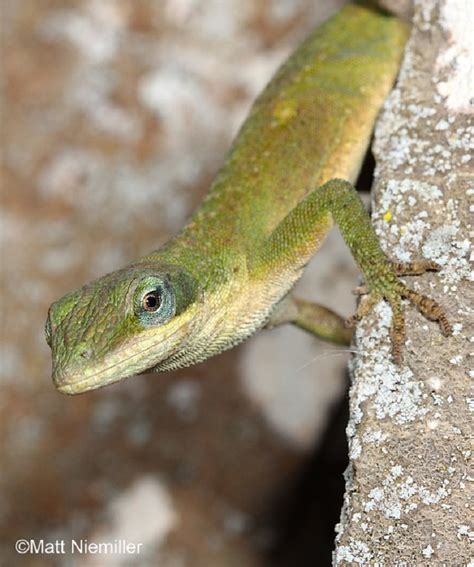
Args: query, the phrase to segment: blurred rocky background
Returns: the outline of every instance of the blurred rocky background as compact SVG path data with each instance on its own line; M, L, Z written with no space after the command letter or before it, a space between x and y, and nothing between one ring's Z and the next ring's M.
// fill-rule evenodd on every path
M276 68L311 29L342 4L340 0L3 0L1 4L3 93L2 116L1 305L0 396L0 565L67 566L159 565L164 567L299 566L328 564L342 499L342 473L346 465L344 396L347 354L291 328L263 332L238 348L192 368L171 373L140 376L89 394L70 398L56 393L50 378L50 357L42 332L48 306L61 295L156 248L177 232L205 193L251 103ZM344 315L350 314L355 303L349 292L357 281L355 268L337 233L331 236L300 284L300 295L321 300ZM48 542L80 540L99 543L120 540L142 543L140 554L17 554L14 543L20 538Z

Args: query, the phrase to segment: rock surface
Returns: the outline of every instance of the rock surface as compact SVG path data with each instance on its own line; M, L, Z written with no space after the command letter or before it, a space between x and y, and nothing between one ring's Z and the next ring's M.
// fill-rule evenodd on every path
M351 462L346 474L346 494L334 559L336 565L468 565L472 552L471 512L469 507L472 427L472 399L469 392L469 363L474 301L469 259L473 185L472 154L474 140L472 96L474 84L472 29L474 6L473 2L458 0L421 0L416 3L415 23L397 86L387 101L376 132L375 144L376 172L374 219L378 233L389 255L397 261L408 261L422 256L437 262L443 268L439 274L427 274L408 281L413 288L438 299L444 306L454 327L454 335L446 339L441 336L436 325L425 320L411 306L407 310L407 337L404 366L397 368L390 362L388 333L391 314L386 305L379 305L376 314L363 322L357 336L358 355L352 367L353 383L350 394L350 419L348 429Z

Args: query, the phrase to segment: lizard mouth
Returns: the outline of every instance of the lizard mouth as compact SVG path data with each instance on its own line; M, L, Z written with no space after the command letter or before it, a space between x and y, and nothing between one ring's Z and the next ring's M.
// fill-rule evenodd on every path
M118 381L131 377L134 373L129 371L125 373L119 369L119 362L101 370L91 375L84 377L84 374L78 375L59 375L53 374L53 380L58 391L64 394L73 395L82 393L101 388Z
M53 381L57 390L61 393L72 395L83 393L100 388L152 369L161 362L174 354L180 347L180 341L173 340L179 334L186 336L188 325L185 323L166 336L142 341L131 341L128 345L122 346L125 355L112 354L109 362L105 361L98 367L81 368L77 371L70 372L53 369Z

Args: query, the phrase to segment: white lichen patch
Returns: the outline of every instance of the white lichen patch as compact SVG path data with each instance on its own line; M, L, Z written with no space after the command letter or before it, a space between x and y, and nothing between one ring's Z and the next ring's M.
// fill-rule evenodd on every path
M461 165L468 162L472 144L473 131L471 126L460 126L453 115L435 122L430 119L436 115L435 102L434 107L411 104L402 107L400 100L400 91L395 89L384 106L384 119L379 122L374 150L375 156L384 155L384 168L399 169L406 175L412 175L414 171L422 183L424 178L428 179L443 173L452 172L454 163L458 160ZM418 126L420 122L431 127L433 134L433 139L426 139L419 136ZM456 151L460 149L465 150L464 156ZM375 173L376 177L380 174L377 166Z
M354 427L362 417L362 404L370 398L372 411L378 419L391 418L396 424L404 424L414 421L427 413L427 409L422 405L423 387L423 382L414 378L413 374L409 368L398 368L391 361L387 346L381 346L380 343L388 344L387 340L391 323L391 309L384 301L376 305L375 312L377 323L368 331L364 329L364 335L358 333L357 343L362 354L363 368L355 365L354 371L356 376L355 385L352 392L352 412L357 406L360 410L353 414L352 423ZM364 372L364 380L357 380L358 371Z
M447 108L453 112L474 112L474 102L472 96L473 89L474 71L473 63L474 59L474 43L472 39L472 23L474 19L474 3L470 0L451 0L440 4L440 23L448 37L447 44L438 55L436 69L439 75L445 75L444 80L436 81L438 92L444 97Z
M462 524L458 526L457 535L457 536L460 541L462 537L467 537L469 540L474 541L474 531L472 530L471 530L470 526L463 524Z
M401 95L403 83L410 79L409 68L412 62L408 56L400 78L400 86L391 93L384 106L383 119L379 121L374 148L375 157L383 156L384 168L399 171L409 175L416 171L417 177L421 180L438 176L443 173L449 174L448 178L453 178L457 175L456 160L461 166L469 161L472 150L472 127L456 120L456 113L449 114L445 117L435 119L441 98L434 97L432 103L419 104L410 102L402 104ZM453 94L454 98L460 95L466 102L466 96L472 92L473 72L472 68L464 75L465 86L470 82L470 92L464 88L460 93ZM431 138L420 137L420 128L428 126L433 129ZM467 104L474 112L471 99ZM465 149L464 156L456 150ZM375 174L379 176L378 164Z
M429 2L418 2L418 9L414 15L414 20L419 28L424 31L426 31L430 29L432 17L432 12L434 7L433 3Z
M431 545L427 545L424 549L423 547L422 554L423 556L429 559L433 555L434 551L433 547Z
M399 219L403 217L407 204L412 208L417 202L430 204L430 207L442 206L443 193L437 185L408 178L401 180L390 180L382 193L379 209L374 213L373 217L377 233L382 236L387 230L387 213L390 213L390 236L396 239L397 243L393 250L393 254L398 260L403 262L410 261L413 256L413 251L418 250L432 226L426 219L428 215L426 211L422 210L418 212L407 222L401 225Z
M428 505L437 504L449 495L450 489L443 485L433 490L417 483L410 474L403 478L401 466L393 466L382 482L382 485L374 488L369 492L368 498L364 505L364 511L369 512L376 510L380 511L386 518L400 519L403 514L408 514L422 504Z
M356 436L355 436L350 439L349 444L349 456L351 460L354 460L360 457L362 450L362 446L360 441L358 437Z
M453 323L453 336L455 336L460 335L463 328L463 324L459 323L455 323L454 325Z
M435 130L445 130L449 128L449 123L447 120L443 119L441 119L435 126Z
M380 379L383 375L381 385L375 396L374 400L376 413L377 418L382 419L386 417L392 418L397 424L401 424L413 421L427 412L426 408L421 407L423 382L412 379L415 378L410 370L400 372L391 365L387 366L381 365L374 367L374 375Z
M343 563L344 564L368 565L373 556L367 544L359 540L350 537L349 545L338 546L335 551L334 556L335 564Z
M414 218L414 219L406 223L401 227L397 245L393 249L393 256L401 262L408 262L413 259L413 252L410 251L418 248L423 241L425 233L430 227L429 223L426 222L420 218Z
M453 200L449 200L443 211L445 218L446 224L433 230L430 224L426 221L427 213L423 211L416 213L410 221L400 227L392 225L390 233L398 238L394 251L395 255L402 261L406 261L412 257L412 250L418 250L421 243L424 242L422 249L423 256L433 260L446 268L442 275L452 283L469 276L469 265L467 257L470 247L469 240L455 240L460 227L458 204ZM432 207L436 200L441 200L442 194L436 186L415 182L412 186L408 179L403 182L390 182L382 198L382 207L379 213L374 214L377 230L381 236L386 229L385 224L382 220L386 210L394 211L392 218L396 219L396 213L402 211L406 204L402 195L411 189L417 188L416 192L419 197L426 200Z
M364 444L369 443L380 444L385 442L389 437L388 433L381 430L366 430L363 435L362 440Z
M403 109L409 114L409 121L401 114L402 103L401 98L401 92L399 88L395 88L386 100L383 109L383 120L379 120L376 130L376 136L373 148L376 158L380 155L384 155L384 161L394 169L401 166L409 166L405 173L410 172L410 166L414 165L416 161L415 156L419 156L428 148L429 144L421 141L411 134L412 129L416 128L418 122L427 120L437 112L432 106L412 104Z
M457 283L464 279L470 280L472 275L470 263L468 255L471 248L471 243L466 239L455 239L459 234L459 228L456 222L452 222L454 223L441 226L429 232L422 247L423 258L424 257L434 261L443 267L440 277L446 285L452 285Z
M433 377L429 377L426 381L426 383L434 392L438 392L441 388L443 384L443 380L440 377L436 376L431 376Z

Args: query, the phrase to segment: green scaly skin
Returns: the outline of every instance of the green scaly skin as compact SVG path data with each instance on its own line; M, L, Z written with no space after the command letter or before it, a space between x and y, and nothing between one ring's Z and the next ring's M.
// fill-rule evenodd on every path
M450 327L438 305L409 291L397 278L394 266L387 260L372 229L369 218L350 183L355 181L368 145L378 111L396 76L407 35L406 27L396 19L356 6L348 6L314 32L280 69L254 105L207 197L181 233L160 249L63 297L51 306L46 326L47 339L52 349L54 385L63 393L74 394L101 387L146 370L162 371L194 364L237 344L267 324L336 221L363 272L373 297L388 299L394 310L394 356L399 359L403 328L401 297L410 297L426 315L439 320L447 333ZM351 335L341 330L338 318L330 321L309 303L294 302L295 315L287 320L324 337L347 344Z

